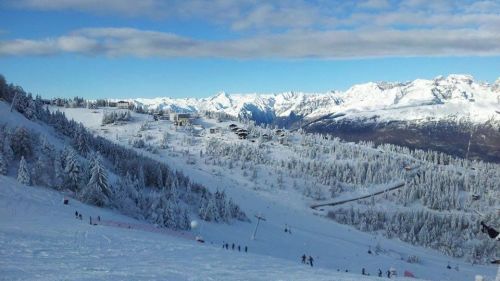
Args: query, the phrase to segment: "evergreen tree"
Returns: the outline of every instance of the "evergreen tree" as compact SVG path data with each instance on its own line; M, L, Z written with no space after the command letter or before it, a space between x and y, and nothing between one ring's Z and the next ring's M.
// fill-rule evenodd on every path
M81 155L86 156L87 154L90 150L90 143L89 139L88 134L83 125L79 124L75 133L74 142L73 140L74 146L74 147Z
M65 159L65 170L64 168L65 176L65 187L77 192L79 188L81 180L81 173L82 175L81 166L78 157L75 151L71 149L67 150L67 155Z
M99 154L97 154L95 159L92 162L91 173L91 177L86 187L84 187L80 193L80 198L85 202L93 204L97 206L104 206L109 204L109 200L112 194L111 190L108 185L107 174L104 166L103 166L101 158Z
M54 173L53 183L52 183L54 187L58 189L62 189L65 176L64 168L61 153L57 152L55 152L53 167Z
M6 175L7 173L7 162L6 160L3 156L3 154L1 150L0 152L0 174L2 175Z
M29 131L24 127L17 127L12 136L11 142L11 146L15 156L19 157L23 156L25 157L29 157L32 155L33 149L32 145L33 145L31 137Z
M26 160L25 160L24 156L21 156L21 158L19 166L17 179L19 183L26 185L31 185L31 177Z

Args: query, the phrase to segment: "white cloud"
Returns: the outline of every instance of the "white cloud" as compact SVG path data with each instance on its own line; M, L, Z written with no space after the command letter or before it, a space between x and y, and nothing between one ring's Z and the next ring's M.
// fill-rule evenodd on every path
M194 20L203 24L216 25L229 34L233 40L204 40L179 34L126 28L104 28L82 29L50 38L6 40L0 41L0 55L48 55L68 52L89 55L156 57L202 57L261 58L265 57L290 58L318 57L323 58L401 56L499 55L500 17L500 5L495 1L487 0L472 2L465 0L408 0L404 1L370 0L355 1L327 0L308 1L304 0L271 1L243 0L141 0L7 0L8 5L22 9L49 10L70 10L98 14L154 18L167 21L187 22Z
M354 33L346 31L298 31L275 35L256 36L234 40L210 41L183 37L175 34L126 28L93 28L79 30L63 36L38 40L14 40L0 41L0 55L53 55L63 53L75 53L88 55L152 57L166 58L177 57L209 57L242 59L265 58L307 58L311 57L333 59L344 58L385 57L398 56L421 56L500 55L500 33L491 31L478 31L473 29L447 30L420 30L400 31L396 30L360 31Z
M362 8L371 9L383 9L388 8L390 7L390 3L386 0L367 0L358 4L358 7Z

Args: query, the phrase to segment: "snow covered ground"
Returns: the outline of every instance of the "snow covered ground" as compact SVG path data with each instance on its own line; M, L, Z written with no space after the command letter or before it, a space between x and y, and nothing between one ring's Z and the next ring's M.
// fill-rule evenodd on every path
M142 134L149 134L154 141L166 132L170 134L169 149L156 154L140 150L144 154L167 163L174 168L182 171L192 179L203 184L212 190L223 190L236 201L252 219L252 223L239 222L231 225L202 223L198 230L206 240L208 245L201 247L196 244L186 248L201 251L210 245L209 250L198 255L205 254L211 269L220 265L228 266L233 263L235 267L228 271L237 272L227 280L241 279L286 280L321 280L321 273L326 275L347 270L356 274L353 280L362 280L361 269L365 268L372 276L380 269L385 272L391 267L395 267L400 274L405 270L413 272L417 277L432 280L473 280L476 274L482 274L493 280L497 269L493 266L478 266L445 256L433 250L408 245L399 241L386 239L380 236L361 232L350 227L337 224L321 216L317 216L305 203L301 195L286 189L281 191L257 190L238 172L228 172L218 167L203 163L199 156L199 150L203 148L203 142L198 138L193 138L183 128L177 129L168 121L151 122L148 129ZM133 114L133 121L128 124L101 126L102 112L112 109L91 110L87 109L62 109L68 117L73 118L98 134L123 145L130 147L129 142L138 132L141 125L152 117L147 115ZM240 255L220 249L223 242L249 247L250 253L259 255L250 257L252 261L248 268L238 267ZM315 264L314 275L308 275L311 269L302 267L299 257L303 254L314 256ZM254 214L263 214L267 220L260 223L256 240L250 239L255 227ZM205 119L201 121L205 128L229 125ZM414 254L420 258L421 263L408 263L405 259ZM374 249L378 243L382 250L376 255L367 253L369 248ZM180 265L175 269L184 272L190 265ZM218 274L225 272L218 271L212 273L213 278L219 280ZM284 231L285 225L291 226L292 234ZM181 247L180 251L189 257L194 257ZM193 146L185 144L193 139L198 145ZM227 141L238 141L233 133ZM186 260L185 256L174 254L180 260ZM330 279L339 280L343 279L330 276ZM158 234L148 234L148 239ZM203 270L192 274L199 276ZM196 165L189 164L194 159ZM453 269L447 269L449 263ZM203 280L212 278L203 276ZM122 240L119 244L127 245ZM284 264L293 268L288 269Z
M0 280L345 280L382 280L378 278L362 276L358 274L342 273L323 267L311 267L292 261L254 253L251 247L249 253L221 249L218 244L201 244L180 235L173 235L134 229L134 226L144 224L111 211L89 206L72 199L67 206L62 203L63 194L45 188L24 186L10 178L0 175ZM89 225L89 216L95 218L99 215L104 222L109 221L119 222L133 228L96 225ZM83 220L75 219L75 210L83 214Z

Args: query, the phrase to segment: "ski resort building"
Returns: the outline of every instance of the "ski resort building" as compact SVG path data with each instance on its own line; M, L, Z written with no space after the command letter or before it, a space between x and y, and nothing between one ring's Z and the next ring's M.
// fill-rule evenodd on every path
M170 113L170 121L174 123L175 125L180 126L184 126L191 123L191 115L187 113L178 113L172 112L174 113Z
M116 108L123 109L128 109L129 107L129 102L125 101L118 101L116 105L118 107Z

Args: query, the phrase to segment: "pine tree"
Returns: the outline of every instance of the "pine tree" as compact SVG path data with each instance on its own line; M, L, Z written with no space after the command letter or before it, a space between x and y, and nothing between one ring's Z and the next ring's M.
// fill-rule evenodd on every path
M11 145L12 149L15 155L18 157L24 156L25 157L29 157L31 156L33 151L32 142L31 136L28 130L24 127L18 127L14 132L13 136L12 134Z
M74 150L70 149L65 159L65 170L64 168L65 176L65 183L66 187L74 191L78 191L79 187L80 187L81 175L81 166L79 162L78 156Z
M11 136L9 132L7 132L3 142L3 155L6 162L14 160L14 153L11 146Z
M61 163L66 161L62 161L62 155L58 152L55 153L55 154L53 166L54 176L53 182L53 186L57 189L62 189L63 186L62 186L65 175L63 164L64 163Z
M102 164L101 156L97 153L96 157L92 163L93 165L91 168L91 177L87 186L83 188L80 194L80 198L85 202L93 204L97 206L104 206L109 204L109 198L111 197L112 193L108 185L107 174L105 168Z
M7 173L7 162L6 160L3 156L3 154L1 150L0 152L0 174L2 175L6 175Z
M90 149L89 146L90 141L89 140L88 134L82 124L79 124L75 133L74 141L73 141L75 149L81 154L81 155L86 156Z
M31 178L27 163L24 158L22 155L19 166L17 179L19 183L26 185L31 185Z

